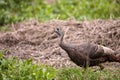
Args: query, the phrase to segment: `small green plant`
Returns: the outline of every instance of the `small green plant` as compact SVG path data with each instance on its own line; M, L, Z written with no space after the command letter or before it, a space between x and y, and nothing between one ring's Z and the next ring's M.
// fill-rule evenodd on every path
M0 59L4 58L3 57L3 52L4 51L0 50Z
M2 26L1 28L0 26L0 31L7 32L5 31L10 31L10 28L7 26Z
M7 60L3 59L1 60L0 71L0 76L1 80L5 80L9 79L14 80L51 80L53 79L55 74L55 70L53 68L42 65L39 66L39 65L32 64L32 60L26 60L24 61L16 59L9 59Z

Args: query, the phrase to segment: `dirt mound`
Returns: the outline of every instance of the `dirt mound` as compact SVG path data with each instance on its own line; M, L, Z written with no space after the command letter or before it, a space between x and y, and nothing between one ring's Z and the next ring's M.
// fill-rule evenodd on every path
M36 20L28 20L30 21L26 21L11 25L11 31L9 32L4 33L0 33L0 49L3 50L7 50L5 56L16 56L22 59L31 58L33 59L35 63L40 62L44 64L48 64L52 66L58 67L67 66L75 66L69 59L68 55L58 46L58 38L56 34L54 32L54 28L57 27L62 27L60 28L65 29L68 27L69 29L65 36L65 40L69 42L76 42L87 41L103 45L107 46L115 50L120 50L120 20L103 20L85 21L67 20L68 21L58 20L52 20L48 22L40 23ZM116 64L119 66L120 66L120 64Z

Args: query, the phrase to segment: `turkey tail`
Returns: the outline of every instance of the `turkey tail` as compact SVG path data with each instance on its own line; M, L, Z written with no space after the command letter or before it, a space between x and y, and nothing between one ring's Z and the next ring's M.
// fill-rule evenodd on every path
M119 62L120 64L120 57L118 55L118 57L114 55L110 54L112 55L108 55L108 59L110 59L108 61L113 62L116 61L114 62Z
M115 55L118 57L120 57L120 51L115 51Z

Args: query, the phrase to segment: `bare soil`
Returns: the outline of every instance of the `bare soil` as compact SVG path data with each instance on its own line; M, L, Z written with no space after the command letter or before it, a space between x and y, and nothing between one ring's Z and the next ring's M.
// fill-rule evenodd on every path
M95 43L109 47L113 49L113 50L117 50L120 51L120 20L101 20L85 21L67 20L53 20L46 22L41 23L36 20L28 20L30 21L25 21L10 25L11 31L5 32L0 32L0 50L7 50L5 54L4 53L5 57L11 56L12 57L14 56L19 58L20 59L27 59L32 58L34 62L34 63L38 63L50 65L56 67L70 67L77 66L72 62L71 62L66 52L60 48L58 44L59 40L57 35L54 33L54 29L55 27L59 27L65 30L67 29L65 28L69 28L65 36L64 40L65 40L69 43L75 43L88 42ZM106 67L120 68L120 63L113 62L109 63L107 63L109 62L105 63Z

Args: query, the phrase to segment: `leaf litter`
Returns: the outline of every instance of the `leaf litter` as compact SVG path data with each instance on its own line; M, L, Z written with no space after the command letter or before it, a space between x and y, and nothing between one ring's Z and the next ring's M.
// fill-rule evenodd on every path
M48 65L53 66L58 68L61 67L72 67L77 66L72 62L71 62L68 56L65 51L60 48L58 44L59 40L58 36L54 33L54 28L59 27L65 30L67 29L65 28L69 28L65 35L65 36L64 40L70 43L75 43L88 42L95 43L109 47L113 49L114 50L120 51L120 20L103 20L97 19L99 20L86 21L68 20L52 20L45 22L41 22L41 24L38 20L32 19L31 20L25 21L10 25L11 31L5 32L1 32L0 35L0 50L6 50L8 51L4 54L6 58L7 57L17 57L20 59L27 59L32 58L34 63L39 63ZM109 65L113 66L115 68L120 68L120 64L115 62L111 62L111 63L106 62L105 65L109 67Z

